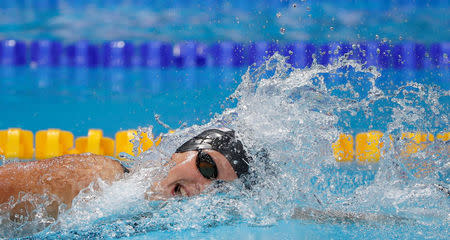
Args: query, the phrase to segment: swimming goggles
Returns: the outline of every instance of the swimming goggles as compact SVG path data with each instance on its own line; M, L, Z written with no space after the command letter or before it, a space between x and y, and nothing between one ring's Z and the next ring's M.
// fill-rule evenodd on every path
M205 177L206 179L210 179L212 180L217 178L218 174L217 166L211 156L205 152L201 151L203 150L198 150L197 160L196 161L196 165L198 169L204 178Z

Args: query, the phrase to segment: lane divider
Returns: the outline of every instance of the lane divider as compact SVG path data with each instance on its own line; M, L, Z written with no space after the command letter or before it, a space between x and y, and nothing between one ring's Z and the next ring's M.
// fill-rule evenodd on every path
M116 142L116 148L115 155L117 158L122 151L130 155L134 156L133 149L134 145L132 141L138 136L137 130L126 130L117 132L115 136ZM150 134L142 132L139 137L140 140L138 150L137 148L138 155L154 146L153 145L157 146L161 143L161 138L153 139L153 136L147 136Z
M61 42L50 40L39 40L28 43L20 40L6 39L0 41L0 66L15 66L30 65L34 67L56 67L61 66L84 67L122 67L126 68L135 67L161 68L166 67L202 67L206 66L231 67L242 67L254 64L261 64L265 58L278 51L282 55L289 56L288 62L298 68L311 67L314 58L322 65L331 64L340 57L346 55L351 59L381 68L410 69L450 67L450 42L439 42L426 45L421 43L407 41L390 44L383 42L372 41L362 42L332 42L324 44L315 44L308 42L296 42L278 43L271 41L259 41L246 43L226 41L209 44L193 41L182 41L174 44L160 41L151 41L136 43L125 41L108 41L101 44L96 44L86 41L79 41L65 45Z
M49 129L47 130L41 130L36 133L35 154L35 159L43 159L60 156L65 154L69 154L74 142L74 136L71 132L67 131L63 131L58 129Z
M148 150L154 146L158 146L161 141L160 137L155 139L151 133L141 132L139 136L137 130L126 130L117 132L114 139L103 136L103 131L99 129L89 129L87 136L78 137L74 142L74 136L71 132L58 129L52 129L37 131L35 138L35 150L33 147L33 133L27 130L23 130L19 128L12 128L5 130L0 130L0 154L7 158L24 159L42 159L60 156L66 154L79 154L88 152L101 155L120 157L120 153L126 153L135 157L134 151L138 155ZM374 163L378 162L382 155L383 143L382 141L383 133L379 131L370 131L357 134L355 138L351 135L342 133L337 140L332 145L333 154L336 161L341 162ZM400 140L405 141L405 145L401 151L400 157L407 158L413 154L423 150L435 140L446 142L450 140L450 132L437 133L436 138L433 134L420 132L406 132L401 134ZM138 148L133 150L135 137L140 139ZM407 166L412 167L416 166L413 162ZM450 147L447 147L447 151L450 151ZM393 136L389 136L391 140Z
M360 133L356 135L356 139L355 154L357 162L360 163L368 162L370 163L379 162L381 155L381 150L383 147L383 143L380 141L383 136L383 133L379 131L371 131L364 133Z
M349 162L353 161L355 155L354 150L354 140L352 135L341 133L338 139L335 143L332 144L333 153L335 158L337 162Z
M19 128L11 128L7 130L0 130L0 154L8 158L13 158L28 159L32 158L34 153L33 148L33 133L27 130L23 130Z
M6 130L0 130L0 154L6 158L25 159L44 159L69 154L92 153L102 155L119 157L119 154L123 152L133 156L135 155L133 149L133 142L138 133L136 130L128 130L116 132L115 140L103 136L103 131L99 129L90 129L87 136L78 137L75 141L74 136L71 132L58 129L52 129L37 131L35 138L35 146L33 146L33 133L27 130L23 130L19 128L11 128ZM161 142L161 138L154 139L152 134L142 132L139 137L139 146L137 150L138 155L154 146L158 146Z
M80 137L76 139L75 144L75 149L71 153L86 153L88 152L101 155L114 156L114 140L107 137L103 137L103 131L99 129L90 129L88 132L88 136L84 137Z
M382 155L382 151L384 144L382 141L383 133L379 131L371 131L367 132L356 134L355 142L352 135L342 133L336 142L332 144L333 152L335 158L337 162L353 162L355 159L357 163L375 163L379 161ZM405 132L401 134L400 140L405 141L405 146L401 149L400 157L404 159L408 158L413 154L423 150L429 146L436 139L443 142L446 142L450 140L450 132L438 133L435 138L433 134L420 132ZM415 163L406 163L407 167L414 167ZM389 136L392 144L393 141L392 136ZM450 151L450 147L448 146L446 151Z

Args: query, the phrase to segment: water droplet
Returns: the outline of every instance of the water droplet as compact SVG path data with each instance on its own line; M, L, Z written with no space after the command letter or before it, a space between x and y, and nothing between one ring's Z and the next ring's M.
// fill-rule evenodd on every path
M282 27L280 29L280 33L283 34L285 34L286 29Z
M334 31L334 27L330 27L330 30L333 31Z
M276 15L277 18L280 18L282 15L279 11Z

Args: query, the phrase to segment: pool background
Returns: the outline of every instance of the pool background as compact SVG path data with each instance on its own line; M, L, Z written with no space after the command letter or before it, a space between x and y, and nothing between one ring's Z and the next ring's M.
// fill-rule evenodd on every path
M366 41L385 38L390 41L415 41L425 43L448 41L450 37L448 30L449 19L447 14L449 3L444 0L417 0L413 1L401 0L369 0L365 1L345 0L321 0L317 1L297 0L276 0L248 1L230 0L184 1L172 1L114 0L110 1L64 0L18 0L16 1L1 1L0 6L0 38L7 38L27 40L38 39L60 40L66 42L73 42L79 40L91 40L99 42L107 40L128 40L132 41L155 40L174 42L185 40L195 40L208 43L228 40L241 42L274 40L283 41L309 41L322 43L332 41ZM286 29L285 33L280 32L281 27Z
M35 40L54 40L66 45L82 40L101 45L105 41L125 40L136 45L148 41L165 41L173 44L190 39L207 45L225 41L234 41L246 44L257 41L275 42L281 45L297 41L311 42L319 46L323 44L345 42L352 43L381 41L391 46L400 43L416 42L421 44L444 43L450 40L448 9L448 1L429 1L425 0L409 1L302 1L268 0L255 2L249 1L207 1L200 4L195 1L176 1L168 3L164 1L117 0L113 1L29 0L0 2L0 39L15 39L24 41L28 44ZM108 67L87 68L83 67L37 67L28 57L26 66L12 67L4 64L0 68L0 99L4 115L0 120L0 128L19 127L35 131L48 128L60 128L73 131L76 136L85 135L89 128L102 128L107 136L111 136L119 130L150 124L155 126L156 133L165 130L154 121L154 114L161 114L161 120L166 122L173 128L180 126L180 121L190 125L207 121L213 113L221 112L221 104L237 85L246 69L245 63L241 68L215 67L191 67L180 69L174 67L159 69L138 67L119 69ZM417 80L437 84L448 89L448 63L437 69L386 70L382 77L394 85L400 82ZM442 54L447 57L448 48Z
M449 22L447 1L279 1L261 1L257 3L234 1L211 1L200 5L191 0L168 4L160 0L150 5L144 1L66 1L48 0L42 1L20 0L0 2L0 38L23 40L27 42L46 39L55 40L69 44L83 39L98 44L111 40L126 40L137 43L153 40L159 40L174 43L186 40L195 40L206 44L229 40L247 43L251 41L276 41L283 43L294 41L307 41L316 44L345 41L350 43L365 41L381 41L390 45L411 41L427 44L448 42L450 38L448 28ZM62 66L56 67L35 66L28 62L26 66L13 66L5 65L0 67L0 104L1 108L0 129L19 127L34 131L49 128L59 128L73 132L77 136L86 135L88 128L102 128L107 136L112 136L117 130L153 125L156 133L167 131L154 120L154 114L159 114L162 121L177 129L184 121L187 125L207 123L212 116L231 104L224 99L235 90L246 68L223 67L151 68L134 67L130 68L99 67L95 68ZM420 229L433 238L443 237L448 229L444 223L436 227L423 228L410 226L320 224L294 220L279 222L272 226L250 226L246 223L211 227L203 230L159 231L145 233L136 238L177 238L182 239L187 237L220 238L232 231L246 238L271 238L275 236L290 238L358 238L364 236L382 239L420 237ZM410 68L395 69L389 68L381 71L382 76L376 83L383 89L393 89L408 82L434 84L449 90L448 64L439 68L427 67L422 69ZM371 169L359 169L351 165L336 169L352 189L357 186L352 182L356 178L368 177L361 182L370 184L376 172ZM373 129L387 130L386 122L380 120L370 127L369 121L355 121L348 125L340 126L343 131L353 134ZM437 132L449 127L447 125L429 129ZM90 228L92 235L105 233L105 228L98 232ZM333 166L323 172L337 173ZM48 236L57 238L59 233L50 232ZM411 131L418 130L411 126Z
M155 120L155 114L160 115L160 119L174 129L179 127L184 123L188 125L205 123L217 113L221 112L226 107L233 105L225 100L234 90L247 68L222 68L216 67L177 69L137 69L107 68L103 69L63 68L31 69L26 66L0 69L2 81L0 91L0 97L4 114L0 120L0 128L18 127L35 132L46 128L58 128L71 131L75 136L84 136L90 128L98 128L103 130L105 135L113 137L116 131L153 125L155 134L168 131ZM376 85L385 90L393 90L397 87L408 82L432 83L445 89L450 89L448 70L443 69L437 70L430 69L412 70L408 69L400 70L387 69L382 71L382 75ZM364 121L359 124L353 124L351 128L345 128L345 132L352 134L370 130ZM386 131L386 122L380 120L378 124L370 128ZM376 116L382 120L383 116Z

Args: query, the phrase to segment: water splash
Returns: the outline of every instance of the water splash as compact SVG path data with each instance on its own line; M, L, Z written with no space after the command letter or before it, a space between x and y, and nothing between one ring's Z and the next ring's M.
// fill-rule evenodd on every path
M173 133L162 135L164 140L159 146L138 156L132 174L123 180L109 185L100 181L93 184L76 198L72 208L64 212L56 222L51 224L36 236L43 237L116 237L129 236L156 231L175 231L191 229L205 230L215 226L242 223L259 226L275 225L279 220L298 217L304 220L337 224L350 223L375 225L387 233L397 224L406 224L408 231L419 231L432 237L446 237L445 230L449 223L448 214L449 206L448 197L443 189L448 188L450 171L448 142L438 141L430 142L424 150L406 156L402 155L406 145L412 143L400 137L401 132L418 130L435 133L448 130L448 102L449 92L431 84L407 83L392 91L382 90L377 83L381 74L374 68L343 58L328 66L322 66L315 63L310 68L296 69L290 66L282 56L275 54L261 66L250 68L242 78L242 82L229 99L233 106L216 115L209 123L179 129ZM255 184L247 190L241 180L213 187L202 195L185 199L173 199L166 201L148 201L152 183L163 177L168 171L167 161L178 146L192 136L210 127L229 127L235 129L237 135L245 144L252 157L250 181ZM331 146L341 132L353 133L375 129L384 132L382 155L380 163L364 165L337 163L334 159ZM342 231L354 236L371 234L363 228L354 233L350 225L342 225ZM420 176L415 173L423 162L430 163L432 170ZM412 160L416 165L408 165Z

